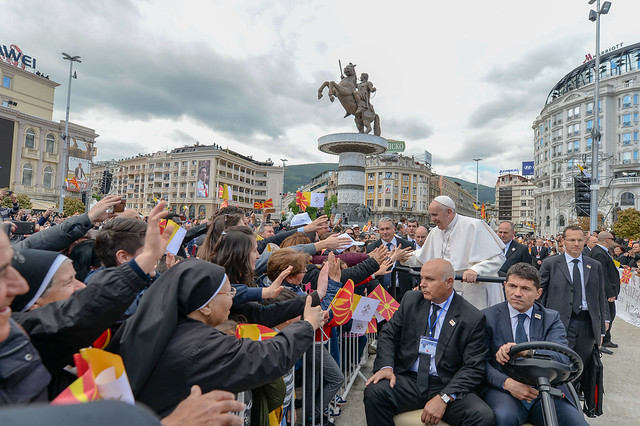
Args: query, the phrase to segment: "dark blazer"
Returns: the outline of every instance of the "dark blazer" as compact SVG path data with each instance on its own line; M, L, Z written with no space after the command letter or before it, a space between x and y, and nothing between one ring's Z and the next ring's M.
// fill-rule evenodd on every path
M481 383L484 378L486 353L485 334L485 318L483 314L455 292L444 319L436 350L436 366L438 374L444 385L442 392L462 396L474 391ZM424 298L422 292L408 292L403 299L398 310L382 330L379 337L376 357L373 368L374 372L385 366L391 366L396 374L407 372L417 359L420 336L424 335L427 328L430 302Z
M550 255L550 250L546 247L542 246L540 251L538 254L537 246L534 244L531 249L531 253L532 263L536 268L540 270L541 266L537 264L537 260L541 260L542 261ZM539 258L537 257L539 254Z
M605 293L608 298L618 296L620 291L620 276L617 268L608 252L598 245L596 245L591 251L590 256L591 258L600 262L603 268L603 273L605 280Z
M407 274L397 274L398 284L398 294L394 295L393 293L393 289L391 290L394 296L396 300L400 300L407 291L411 291L415 285L415 283L411 277ZM378 239L378 240L371 243L366 246L366 252L369 253L381 245L385 244L382 239ZM411 247L415 247L408 241L402 238L395 236L398 247L399 246L402 248Z
M540 272L543 292L539 302L546 307L558 311L561 321L567 330L572 313L573 285L564 254L548 258L542 264ZM601 264L593 259L583 256L584 268L584 274L586 298L594 336L597 343L605 331L605 319L609 313L604 287L604 279Z
M532 258L530 254L527 246L520 243L512 239L509 248L506 254L506 259L504 263L498 272L498 276L505 277L508 270L511 266L517 263L524 262L530 264L532 263Z
M502 370L502 366L495 360L495 355L500 347L506 343L515 341L512 329L507 301L488 307L482 311L487 319L486 328L486 342L488 349L486 368L486 385L504 392L503 385L508 376ZM566 331L560 319L558 312L545 308L538 302L534 303L530 325L529 334L530 341L541 341L552 342L567 346ZM568 363L568 357L552 352L547 353L562 363ZM565 385L559 388L567 395L571 395Z

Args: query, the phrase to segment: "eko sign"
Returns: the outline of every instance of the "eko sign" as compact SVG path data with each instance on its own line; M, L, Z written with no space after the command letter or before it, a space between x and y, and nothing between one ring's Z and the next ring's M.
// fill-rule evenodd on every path
M8 47L5 45L0 45L0 56L4 62L23 69L27 68L27 67L35 69L36 67L36 59L28 55L24 54L18 46L12 44Z

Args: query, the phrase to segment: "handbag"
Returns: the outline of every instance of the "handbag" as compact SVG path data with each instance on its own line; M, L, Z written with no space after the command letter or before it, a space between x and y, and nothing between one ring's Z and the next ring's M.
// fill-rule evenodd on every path
M603 414L603 396L604 392L603 379L603 365L601 361L601 354L597 345L595 345L585 369L583 383L584 401L583 412L589 417L595 417Z

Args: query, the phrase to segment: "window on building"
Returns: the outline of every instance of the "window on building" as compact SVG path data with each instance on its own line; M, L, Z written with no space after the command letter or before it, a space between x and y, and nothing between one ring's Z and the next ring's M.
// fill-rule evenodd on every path
M2 83L3 87L7 88L11 89L12 77L5 75L3 77Z
M377 207L381 207L382 205L382 201L383 200L379 199L377 201Z
M391 200L389 199L385 199L385 207L390 207L391 205Z
M51 189L53 185L53 170L50 166L46 166L44 169L43 174L43 185L45 189Z
M401 203L402 208L408 209L407 208L409 207L409 203L408 200L403 200Z
M409 187L403 186L402 187L402 194L408 194L409 192Z
M373 194L374 192L374 186L372 185L367 187L367 191L369 194Z
M27 163L23 165L22 174L22 185L29 186L33 185L32 184L33 178L33 170L32 166L28 163Z
M622 99L622 105L624 108L631 107L631 95L624 95Z
M368 173L368 178L369 180L373 180L375 177L375 173Z
M54 153L55 151L55 138L53 134L47 134L46 138L45 147L45 152L50 153Z
M548 211L551 207L551 203L549 198L547 198L546 201L546 208Z
M623 118L622 122L623 121L622 125L626 127L627 126L631 126L631 114L625 114L621 117Z
M632 134L630 133L625 133L623 134L622 135L622 141L623 145L629 145L631 144L631 140Z
M623 164L627 164L631 163L631 159L632 153L630 152L623 152L622 154Z
M586 130L589 132L591 132L593 128L593 120L588 120L587 122L587 126Z
M635 198L633 193L629 192L624 192L626 193L621 194L621 198L620 205L623 206L634 206L635 202Z
M545 225L545 226L549 227L547 226L550 226L550 216L546 216Z
M595 103L591 102L587 104L586 109L586 114L589 115L593 114L593 110L594 104Z
M558 226L561 228L565 227L565 219L563 215L560 215L558 219Z
M396 208L398 207L398 200L395 200L394 198L393 203L393 207Z
M25 147L30 149L34 149L35 147L35 131L30 128L26 130L25 135Z
M372 199L368 199L366 202L367 207L372 208L373 208L374 204L374 200Z

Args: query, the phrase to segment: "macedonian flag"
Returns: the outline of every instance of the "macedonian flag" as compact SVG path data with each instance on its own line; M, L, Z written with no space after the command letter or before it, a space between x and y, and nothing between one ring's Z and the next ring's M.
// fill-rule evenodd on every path
M256 210L260 210L264 208L264 207L263 203L258 202L254 202L254 209Z
M272 198L268 198L263 204L263 208L273 208L273 202Z
M333 317L327 326L336 326L346 324L351 318L353 313L352 308L354 296L354 282L350 279L343 287L338 290L331 303L329 308L333 313Z
M624 268L620 282L624 284L628 284L629 283L631 279L633 274L631 269L629 268Z
M373 298L380 300L380 303L377 308L377 312L386 320L389 321L399 307L399 303L381 286L383 285L379 285L367 296Z
M255 341L260 341L267 340L277 335L279 333L268 327L262 325L256 324L239 324L236 329L236 338L249 338Z
M301 211L305 212L307 207L309 207L310 203L310 192L305 192L297 191L296 194L296 203L300 208Z

